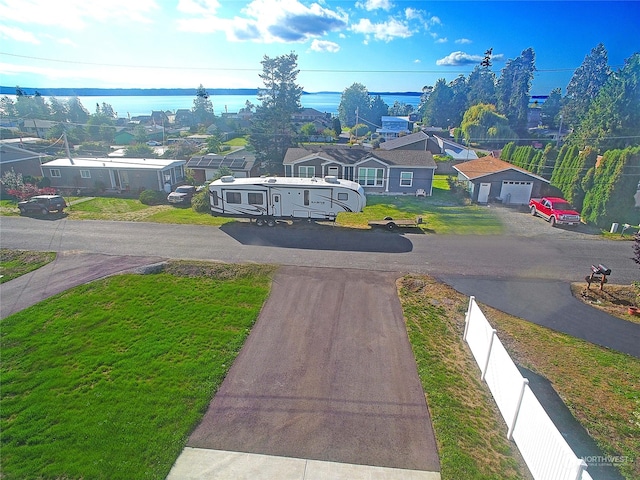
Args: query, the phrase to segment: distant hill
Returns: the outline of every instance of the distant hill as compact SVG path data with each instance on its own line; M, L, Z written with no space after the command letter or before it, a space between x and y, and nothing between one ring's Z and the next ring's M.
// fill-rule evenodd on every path
M66 97L111 96L196 96L196 88L151 88L147 89L139 88L47 88L19 87L26 95L34 95L36 92L43 96ZM257 96L258 89L211 88L213 89L206 89L210 95L234 95ZM421 92L368 92L372 95L415 96L420 96ZM0 95L16 95L16 86L0 86ZM303 92L303 94L340 94L343 92L322 91L320 92Z

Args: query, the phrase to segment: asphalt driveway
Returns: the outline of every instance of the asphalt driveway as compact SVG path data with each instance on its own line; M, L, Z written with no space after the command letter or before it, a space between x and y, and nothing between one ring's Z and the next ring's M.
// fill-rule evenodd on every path
M188 441L188 447L252 453L354 464L439 472L439 460L429 413L408 339L395 284L399 274L370 271L299 267L281 267L275 276L271 294L243 348L209 407L205 416Z

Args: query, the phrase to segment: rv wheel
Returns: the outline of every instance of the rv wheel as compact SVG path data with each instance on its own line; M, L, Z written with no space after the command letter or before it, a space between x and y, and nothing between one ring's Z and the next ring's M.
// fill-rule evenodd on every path
M264 226L265 222L265 220L263 218L259 217L255 219L255 221L257 226Z
M271 218L268 218L266 224L267 222L267 226L272 227L273 227L277 224L276 223L275 219Z

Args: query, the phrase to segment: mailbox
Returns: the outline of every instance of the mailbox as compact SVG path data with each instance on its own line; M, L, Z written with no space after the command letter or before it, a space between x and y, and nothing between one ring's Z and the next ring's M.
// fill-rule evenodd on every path
M586 289L589 289L592 282L596 281L600 281L600 289L602 290L606 282L607 284L607 276L611 274L611 269L602 264L596 265L591 265L591 274L585 278L588 285Z

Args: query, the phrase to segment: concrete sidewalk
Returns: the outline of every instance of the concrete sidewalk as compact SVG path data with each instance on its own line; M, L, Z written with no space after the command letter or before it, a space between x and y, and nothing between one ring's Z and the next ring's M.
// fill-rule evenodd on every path
M328 480L440 480L440 473L423 471L390 468L283 457L186 447L168 475L167 480Z

